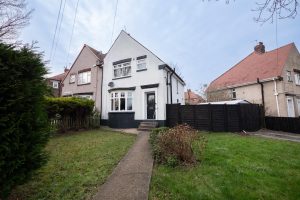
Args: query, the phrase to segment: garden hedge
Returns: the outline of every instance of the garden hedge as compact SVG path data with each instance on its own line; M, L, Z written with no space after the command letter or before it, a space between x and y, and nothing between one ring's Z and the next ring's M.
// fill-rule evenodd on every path
M5 199L16 185L25 182L32 175L33 171L42 166L46 161L46 155L44 151L44 147L48 141L49 133L47 115L44 106L44 98L47 88L44 77L47 71L42 60L42 54L38 53L33 47L26 46L18 48L12 45L0 43L0 134L0 199Z

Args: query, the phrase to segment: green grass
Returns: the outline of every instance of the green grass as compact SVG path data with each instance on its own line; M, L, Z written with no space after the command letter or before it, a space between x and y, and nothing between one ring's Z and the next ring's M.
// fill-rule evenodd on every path
M54 137L50 140L46 148L50 156L47 165L40 169L30 182L17 188L12 194L11 199L59 199L81 199L90 198L97 190L97 186L101 185L111 173L114 168L119 161L127 152L135 140L134 136L100 129L98 130L87 131L73 134Z
M227 133L223 134L212 133L214 134L207 134L208 142L203 161L195 167L187 168L182 167L172 168L160 165L154 167L151 183L150 194L150 199L190 199L253 199L300 199L300 143L267 139L249 136L241 136Z

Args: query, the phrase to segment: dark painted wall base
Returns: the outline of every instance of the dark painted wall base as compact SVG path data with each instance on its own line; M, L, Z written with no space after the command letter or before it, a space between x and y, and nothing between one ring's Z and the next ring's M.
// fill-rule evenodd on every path
M101 119L101 122L100 122L102 126L108 126L112 128L138 128L139 124L144 121L149 121L147 120L135 120L134 117L135 112L129 112L115 113L111 112L113 113L109 113L109 119ZM158 122L159 126L159 127L166 126L166 120L150 120L153 121Z

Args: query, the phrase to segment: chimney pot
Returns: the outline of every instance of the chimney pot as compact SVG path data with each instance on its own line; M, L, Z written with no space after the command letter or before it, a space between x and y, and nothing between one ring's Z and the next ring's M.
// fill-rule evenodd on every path
M263 43L264 42L259 42L258 45L257 44L254 48L254 51L259 54L261 54L265 53L265 47Z

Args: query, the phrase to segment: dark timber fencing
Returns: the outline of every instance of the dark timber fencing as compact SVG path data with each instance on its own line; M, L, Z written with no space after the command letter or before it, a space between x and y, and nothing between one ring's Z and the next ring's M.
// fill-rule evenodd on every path
M300 118L284 117L272 117L266 116L268 117L265 117L266 128L272 130L282 131L296 133L300 134Z
M166 115L167 113L167 126L172 127L178 124L185 123L198 130L217 131L215 132L224 131L237 132L242 130L249 131L256 131L262 128L263 116L262 108L260 105L254 104L220 105L211 104L201 105L189 105L171 104L167 104Z

